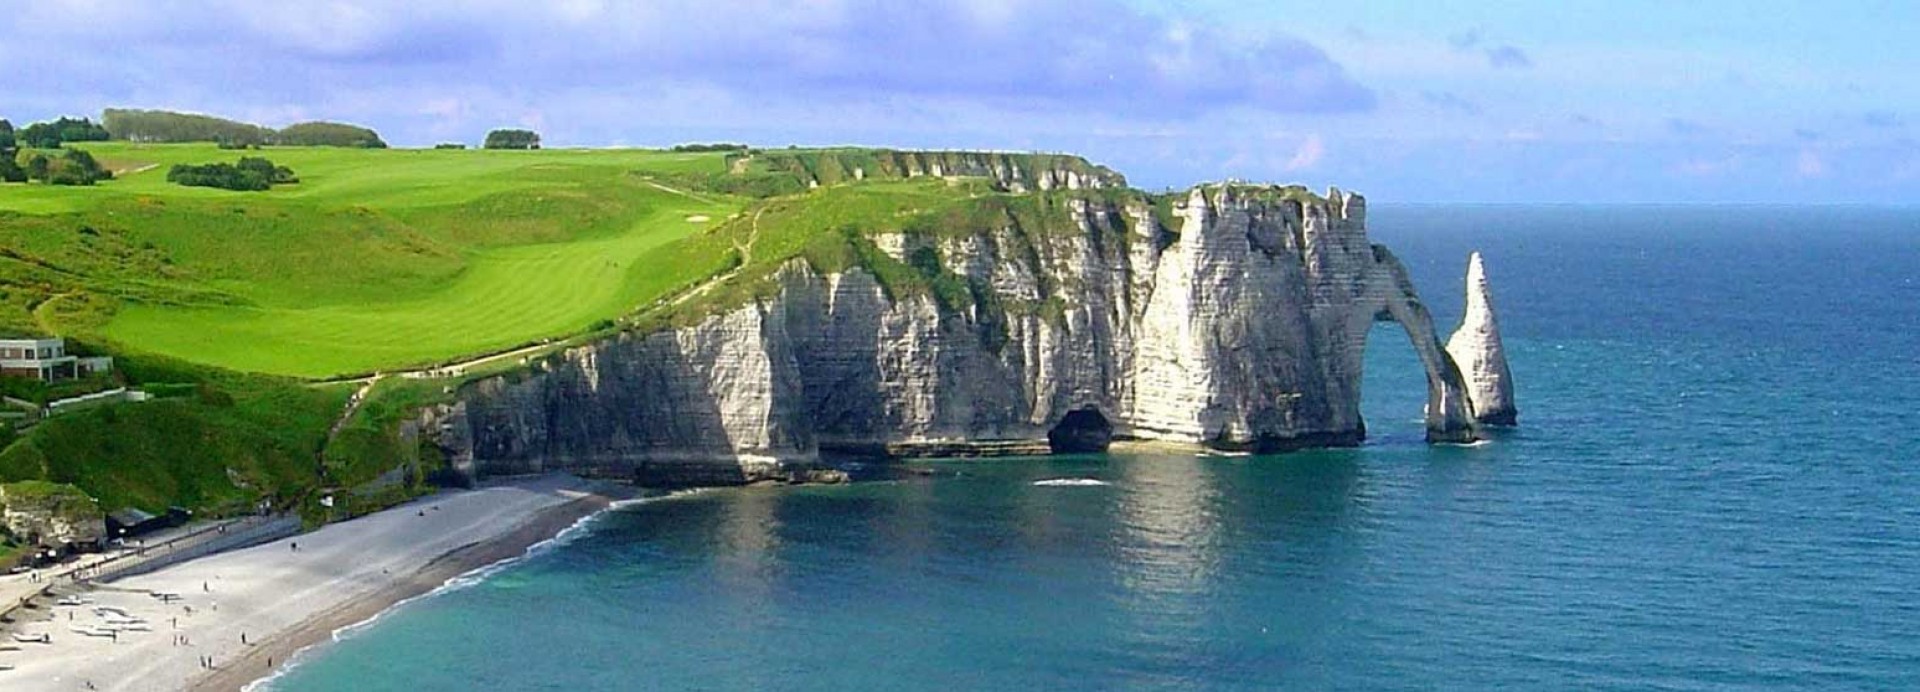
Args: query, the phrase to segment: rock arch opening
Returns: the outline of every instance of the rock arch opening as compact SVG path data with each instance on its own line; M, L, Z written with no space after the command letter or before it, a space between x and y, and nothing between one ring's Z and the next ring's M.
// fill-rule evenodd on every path
M1095 408L1090 407L1069 411L1048 433L1049 450L1054 454L1099 453L1106 452L1112 441L1114 428L1105 415Z

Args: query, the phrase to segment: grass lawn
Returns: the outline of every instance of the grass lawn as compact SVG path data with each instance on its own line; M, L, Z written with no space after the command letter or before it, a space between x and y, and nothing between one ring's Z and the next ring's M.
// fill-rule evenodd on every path
M49 273L40 297L31 304L41 325L61 333L98 336L128 348L247 371L317 377L424 364L574 333L725 269L732 246L702 236L746 205L744 197L666 192L652 185L652 177L724 171L723 155L624 150L371 150L275 147L256 152L224 151L210 145L89 144L81 145L122 175L91 189L33 185L0 187L0 219L0 243L11 239L30 256L17 275ZM236 160L241 155L265 156L299 174L302 182L259 194L181 187L163 180L169 164ZM77 266L85 278L68 287Z

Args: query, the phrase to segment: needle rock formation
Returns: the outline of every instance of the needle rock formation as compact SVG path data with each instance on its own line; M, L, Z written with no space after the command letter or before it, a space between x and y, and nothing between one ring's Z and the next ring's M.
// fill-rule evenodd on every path
M1466 381L1474 419L1484 425L1513 426L1517 421L1517 410L1514 403L1513 384L1492 302L1491 293L1480 253L1474 252L1470 256L1466 282L1466 306L1461 326L1448 341L1446 350L1461 369Z

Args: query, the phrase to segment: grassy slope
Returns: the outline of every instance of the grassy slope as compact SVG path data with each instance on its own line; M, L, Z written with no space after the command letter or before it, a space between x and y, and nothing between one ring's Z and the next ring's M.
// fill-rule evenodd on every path
M790 172L758 162L730 175L725 155L622 151L575 152L393 151L270 148L263 154L298 171L303 183L261 194L182 188L163 182L166 164L231 160L240 153L196 145L139 146L118 143L88 145L105 163L130 173L92 190L11 185L0 189L0 329L51 331L111 345L134 384L193 383L188 397L82 412L43 424L0 453L0 480L39 478L75 483L110 506L184 504L202 509L232 508L262 496L302 499L320 487L359 487L400 464L431 471L431 452L399 436L398 426L418 405L446 397L448 382L387 379L330 445L325 434L351 387L308 388L292 380L175 362L151 353L243 371L317 377L447 359L545 337L581 334L594 321L626 314L735 265L735 247L753 239L751 261L725 284L693 301L643 312L635 329L693 320L766 293L776 268L799 257L828 272L859 264L876 274L889 291L931 291L946 304L975 300L974 289L919 256L903 263L880 253L867 236L879 232L947 233L1013 225L1029 236L1071 228L1064 207L1069 196L1133 196L1123 190L1019 195L995 192L981 180L879 179L806 189ZM705 190L691 197L658 190L655 182ZM757 204L745 194L781 196Z
M745 198L721 195L682 196L651 187L650 179L697 179L726 170L722 155L624 151L570 152L402 151L272 148L260 153L299 172L303 183L260 194L184 188L163 181L170 163L229 161L242 154L201 145L144 146L96 143L82 145L123 174L94 188L0 185L0 331L62 333L80 350L108 346L129 383L179 395L147 404L104 407L57 416L0 450L0 481L42 479L76 484L108 507L185 505L203 511L235 511L262 497L306 505L319 487L359 487L402 462L432 465L393 431L401 412L382 397L361 410L379 415L351 425L329 446L326 437L352 386L312 387L267 373L315 376L451 358L549 336L565 336L718 272L734 262L731 241L706 231L746 205Z
M13 320L67 334L97 335L115 344L241 370L304 376L352 373L434 362L575 332L717 272L730 260L725 250L692 257L676 246L711 225L686 221L697 214L719 221L745 206L741 197L675 195L649 185L649 177L724 171L723 155L624 151L399 151L274 147L259 153L296 170L303 182L263 194L178 187L163 181L167 164L235 159L240 154L202 145L142 146L116 143L84 145L112 168L131 172L93 189L10 185L0 192L0 209L22 213L0 217L0 242L19 247L51 267L22 262L9 274L16 279L37 272L53 275L39 290L18 290L10 303L37 310L37 320ZM84 244L111 245L128 259L110 263Z
M157 391L174 390L180 395L136 405L103 406L56 416L37 426L0 452L0 481L36 479L75 484L111 510L132 505L156 512L174 504L217 513L241 512L262 496L287 501L302 499L310 490L329 483L317 464L327 430L353 388L347 384L313 388L286 379L225 372L158 358L126 355L119 360L126 376Z

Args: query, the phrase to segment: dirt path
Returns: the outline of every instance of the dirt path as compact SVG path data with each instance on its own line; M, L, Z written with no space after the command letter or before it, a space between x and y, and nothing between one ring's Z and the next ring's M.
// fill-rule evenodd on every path
M53 295L33 306L30 313L41 330L47 334L54 334L58 333L47 320L42 313L47 307L60 300L76 295L75 291L68 291Z
M678 189L650 180L645 183L653 188L708 204L721 204L717 201L688 191Z
M329 442L350 418L374 383L384 377L393 376L414 379L457 377L476 367L501 360L534 354L553 348L559 341L545 340L539 343L506 351L478 356L462 361L429 367L346 378L336 378L311 381L309 386L326 386L338 384L358 384L362 385L329 436ZM732 269L709 278L698 285L662 303L657 303L641 310L653 309L662 305L679 305L709 292L719 285L735 277L751 262L753 246L758 236L760 219L767 208L764 204L751 216L749 233L744 242L736 241L732 244L741 257L739 264ZM712 200L648 180L647 184L663 191L708 203L716 203Z
M467 360L427 367L353 377L315 380L308 382L308 386L327 386L339 384L357 384L368 385L385 377L398 377L412 379L422 379L458 376L475 367L500 360L537 353L552 348L559 342L552 339L506 351L476 356Z
M343 412L331 426L325 442L322 447L323 452L337 437L354 414L359 410L366 400L368 395L382 376L376 375L365 379L361 387L352 394Z
M741 256L739 264L734 268L713 277L699 285L675 297L666 304L676 306L703 295L736 276L751 262L752 247L758 236L760 219L766 208L764 204L751 216L749 236L744 243L736 242L734 246Z

